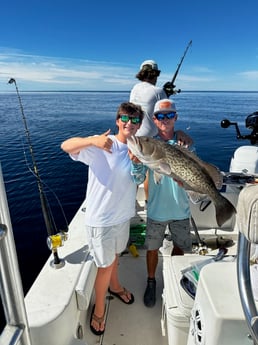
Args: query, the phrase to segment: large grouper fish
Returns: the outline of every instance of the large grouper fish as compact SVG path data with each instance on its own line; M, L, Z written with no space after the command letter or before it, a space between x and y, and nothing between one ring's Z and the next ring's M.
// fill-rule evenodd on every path
M194 153L183 147L178 145L172 145L160 140L148 137L133 136L127 140L129 150L145 165L154 171L154 178L156 183L158 183L163 175L169 176L178 182L186 191L190 191L192 193L204 194L210 197L214 204L216 212L216 220L219 227L226 222L236 211L234 207L229 200L219 193L224 178L218 168L213 165L203 161Z

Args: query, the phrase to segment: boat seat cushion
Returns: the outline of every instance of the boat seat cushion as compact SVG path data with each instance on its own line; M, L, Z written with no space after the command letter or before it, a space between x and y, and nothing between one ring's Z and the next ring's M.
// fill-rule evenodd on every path
M239 196L237 207L236 222L235 226L237 230L244 234L244 235L250 242L258 244L258 185L249 185L242 189Z

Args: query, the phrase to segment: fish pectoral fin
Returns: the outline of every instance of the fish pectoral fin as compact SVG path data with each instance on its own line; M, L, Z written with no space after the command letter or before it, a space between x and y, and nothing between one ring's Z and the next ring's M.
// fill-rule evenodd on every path
M160 184L161 180L163 176L163 175L155 171L154 172L153 176L155 184Z
M165 162L160 162L159 165L159 171L164 174L167 175L171 175L171 168L169 164Z

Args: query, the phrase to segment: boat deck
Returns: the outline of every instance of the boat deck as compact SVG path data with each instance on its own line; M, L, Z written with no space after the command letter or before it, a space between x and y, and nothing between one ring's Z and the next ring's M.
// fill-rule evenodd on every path
M157 299L156 304L153 308L146 308L143 302L143 297L146 286L147 279L146 258L146 250L137 248L139 256L135 258L129 251L122 255L119 260L119 274L121 283L130 291L134 294L135 302L131 305L126 305L111 295L107 295L106 314L106 329L104 334L100 337L93 335L89 327L90 316L94 299L92 295L92 302L87 315L87 333L85 336L87 345L96 345L94 344L109 345L168 345L167 327L166 322L162 331L161 318L162 320L162 296L164 284L163 279L163 255L159 251L159 260L156 274L157 288L156 295ZM216 250L209 253L212 255L217 255L217 240L219 238L234 240L235 244L227 250L229 255L235 255L236 251L236 246L237 234L233 232L218 231L215 229L209 229L205 231L201 231L200 236L202 240L209 241L211 251L213 241L216 248ZM144 209L144 199L143 188L138 188L137 211L136 215L131 221L131 225L142 224L146 223L146 212ZM195 261L200 256L194 255ZM195 237L193 232L193 238Z
M54 269L51 264L54 257L50 256L25 298L25 303L32 344L39 345L53 344L58 345L94 345L98 344L105 345L153 345L168 345L168 335L163 335L164 331L161 324L162 314L163 271L163 261L165 257L159 252L159 262L156 274L157 286L157 301L154 308L146 308L143 303L143 296L146 286L147 276L145 251L141 245L137 245L139 256L135 257L129 251L120 256L119 271L121 284L134 294L135 302L131 305L126 305L113 296L107 295L106 302L106 330L103 336L99 337L94 335L89 328L90 316L94 302L94 284L96 268L89 255L85 233L84 221L86 202L84 201L69 226L69 234L67 243L59 248L59 254L66 264L59 269ZM229 238L236 240L236 231L227 232L216 229L201 230L200 237L209 240L210 248L217 247L219 241L223 242ZM142 243L143 224L145 229L146 215L143 196L136 206L136 215L130 222L140 231L131 233L130 241L134 243L139 234ZM235 253L236 243L228 250ZM62 330L57 335L56 330Z
M88 341L88 345L98 344L107 345L158 345L168 345L167 336L162 336L161 322L162 300L163 283L162 272L162 254L160 257L156 275L157 287L157 300L156 305L152 308L146 308L142 300L146 285L146 268L145 249L138 250L139 256L135 257L130 253L123 254L120 258L119 271L120 280L123 285L134 294L135 302L131 305L127 305L123 303L115 297L107 294L106 315L106 329L104 334L100 337L93 335L89 327L90 314L91 308L90 308L87 319L87 328L89 333L86 337Z

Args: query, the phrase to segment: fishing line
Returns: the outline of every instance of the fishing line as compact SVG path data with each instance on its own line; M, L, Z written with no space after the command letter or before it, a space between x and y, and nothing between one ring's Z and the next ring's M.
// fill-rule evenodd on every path
M68 222L64 212L64 210L60 201L57 195L53 189L51 189L41 178L41 183L51 192L57 202L59 206L63 217L66 225L66 229L68 229ZM29 161L28 161L24 142L23 137L21 137L21 141L23 149L23 153L25 161L25 164L30 172L36 179L37 177L33 170L30 166ZM52 214L51 208L49 206L50 213L51 211L51 216L53 220L54 224L56 224L55 223L54 218ZM57 225L55 225L55 229L57 229L56 226ZM47 196L44 197L47 199ZM48 203L49 205L49 202Z
M19 102L22 118L25 130L25 134L27 138L29 149L33 166L33 171L28 162L26 154L24 142L23 143L23 147L25 162L30 172L36 177L40 198L43 215L48 234L48 243L54 241L54 239L58 231L56 226L52 212L43 189L43 183L45 187L47 185L42 182L39 172L35 158L31 139L22 103L17 84L15 79L11 78L8 82L10 84L15 84L16 91ZM51 246L52 251L54 255L54 265L60 265L60 260L57 253L57 247ZM61 205L55 193L52 191L57 200L60 207L61 207L62 213L66 222L67 228L68 231L68 224ZM64 236L62 232L61 236L63 241ZM51 188L47 187L49 190ZM48 246L50 247L49 243Z

